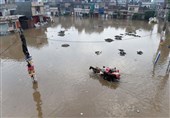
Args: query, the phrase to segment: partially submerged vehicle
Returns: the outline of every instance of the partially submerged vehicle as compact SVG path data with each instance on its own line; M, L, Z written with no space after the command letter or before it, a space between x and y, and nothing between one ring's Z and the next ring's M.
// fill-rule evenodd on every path
M120 75L119 70L118 70L115 68L111 68L103 66L103 68L95 67L90 66L89 70L90 69L92 69L94 73L96 73L100 74L103 78L104 79L108 80L109 81L116 81L114 80L119 81L120 79Z

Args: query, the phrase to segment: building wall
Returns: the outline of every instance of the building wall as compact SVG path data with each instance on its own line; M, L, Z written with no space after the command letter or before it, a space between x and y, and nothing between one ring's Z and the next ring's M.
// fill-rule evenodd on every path
M15 3L15 0L0 0L0 4L9 4ZM7 3L5 3L5 2L6 2Z
M44 3L42 2L33 2L31 3L32 7L31 5L32 16L39 15L44 15L45 14L44 7Z
M44 7L41 6L41 7L33 7L31 8L32 12L32 16L39 15L44 15ZM38 11L37 12L37 8L40 10Z
M14 5L15 1L13 0L5 0L7 1L3 0L0 0L0 16L13 15L15 14L16 7L17 7L15 3Z
M17 6L16 13L21 15L25 15L27 18L31 18L32 17L31 6L31 2L17 2L16 4Z

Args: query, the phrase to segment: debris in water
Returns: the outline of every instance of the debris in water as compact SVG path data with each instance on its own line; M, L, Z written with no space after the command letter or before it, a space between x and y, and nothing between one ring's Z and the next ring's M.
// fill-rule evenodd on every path
M122 36L120 36L116 35L115 38L117 40L122 40Z
M97 55L99 55L103 52L101 51L95 51L96 56Z
M135 33L129 32L124 34L127 35L137 37L142 37L138 35Z
M123 49L117 49L121 52L119 52L120 56L125 56L126 55L126 51L125 53Z
M60 30L62 31L58 32L58 36L64 36L65 35L65 31Z
M80 113L80 115L83 115L83 113Z
M120 56L125 56L126 54L126 52L122 51L119 52Z
M108 38L104 40L107 42L111 42L115 40L112 40L114 39Z
M59 33L65 33L65 31L60 30L62 31L58 32Z
M65 47L69 47L71 45L67 44L63 44L60 46Z
M139 113L141 111L138 110L135 112Z
M144 53L141 51L137 51L137 54L142 55Z
M117 35L114 37L121 37L122 39L122 36Z
M170 48L170 45L167 47Z
M125 51L122 49L117 49L120 51Z
M63 33L59 33L58 36L65 36L65 34Z

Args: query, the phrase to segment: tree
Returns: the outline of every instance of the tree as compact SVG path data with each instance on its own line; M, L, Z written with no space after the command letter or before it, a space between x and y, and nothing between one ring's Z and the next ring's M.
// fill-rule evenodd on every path
M154 17L155 15L155 11L146 11L145 14L145 20L149 20L150 17Z
M170 21L170 11L169 9L168 17L168 21Z

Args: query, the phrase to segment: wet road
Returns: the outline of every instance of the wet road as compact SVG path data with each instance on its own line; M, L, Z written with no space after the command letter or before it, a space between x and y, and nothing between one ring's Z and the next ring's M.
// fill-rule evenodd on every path
M166 74L166 68L168 64L168 58L170 50L167 46L170 45L170 35L166 36L166 41L162 44L160 44L160 30L163 25L153 24L149 24L143 21L113 20L91 19L82 19L70 17L63 17L59 18L56 18L55 24L50 24L39 29L33 29L25 30L24 32L27 42L29 51L33 58L36 71L36 76L38 80L38 84L33 84L27 72L26 62L25 62L21 47L21 43L18 34L14 34L7 36L0 37L1 43L1 64L1 111L2 117L75 117L156 117L169 117L169 74ZM120 71L121 75L121 79L119 83L115 83L106 81L94 74L89 70L89 66L95 66L102 67L103 65L111 67L117 67ZM156 66L153 65L154 60L158 51L161 51L161 56ZM125 35L126 32L130 32L135 33L142 37L137 37ZM127 54L124 56L119 56L119 49L124 49ZM122 40L116 40L114 36L122 34ZM104 40L108 38L114 39L111 43ZM65 31L64 36L58 34L61 30ZM144 51L142 55L137 54L138 50ZM100 51L100 54L96 55L96 51Z

